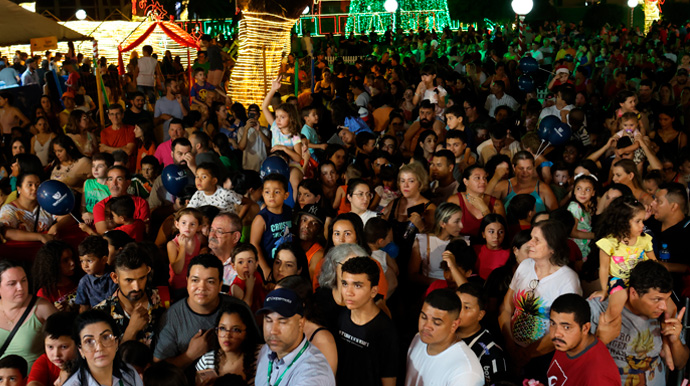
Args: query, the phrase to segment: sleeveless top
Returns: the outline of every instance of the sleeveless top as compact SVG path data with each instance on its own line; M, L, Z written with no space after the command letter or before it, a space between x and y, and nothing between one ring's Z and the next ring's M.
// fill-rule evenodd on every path
M28 370L30 371L31 367L36 360L44 351L44 341L42 331L43 325L36 315L36 310L37 306L35 305L31 313L20 327L2 357L14 354L23 357L28 363ZM0 327L0 345L4 344L10 333L11 332Z
M34 137L34 150L36 155L44 166L47 165L49 156L50 144L55 137L54 136L43 144L41 144L37 137Z
M680 150L680 144L679 140L680 132L678 132L674 138L669 142L664 142L663 138L659 135L656 135L652 141L659 147L657 154L663 154L671 159L675 159L678 154Z
M337 214L339 215L345 213L349 213L351 210L351 205L347 200L347 185L341 185L338 189L342 189L345 193L340 202Z
M316 254L315 253L323 249L323 245L322 247L319 243L314 243L305 254L308 260L309 265L311 262L312 257Z
M284 204L282 210L282 214L276 214L269 211L267 207L263 208L258 214L264 219L265 227L260 243L261 248L264 254L266 261L272 264L275 249L277 248L275 242L282 237L286 227L289 229L292 225L292 212L291 208Z
M461 193L457 193L462 213L461 221L463 226L461 234L465 235L474 236L479 236L479 232L480 226L482 220L477 218L468 210L467 205L464 200ZM495 197L490 196L490 201L488 206L492 214L493 213L493 209L496 201Z
M540 182L538 179L534 191L530 193L536 200L535 209L536 213L546 211L546 206L539 194L539 186ZM514 197L518 194L513 190L511 182L509 178L508 182L509 184L509 192L504 200L504 205L506 209L513 197Z
M187 275L188 266L192 258L198 255L201 245L198 234L195 234L194 239L195 246L193 251L186 253L184 259L185 259L183 267L179 274L175 273L171 264L169 270L169 280L170 286L174 289L185 289L187 285L186 279ZM172 240L179 249L179 241L178 243L179 234Z

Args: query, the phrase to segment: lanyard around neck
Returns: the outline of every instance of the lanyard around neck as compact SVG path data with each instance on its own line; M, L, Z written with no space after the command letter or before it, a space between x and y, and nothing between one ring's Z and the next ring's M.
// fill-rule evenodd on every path
M289 370L292 366L301 356L310 344L308 340L307 340L305 344L285 370L278 378L276 382L273 386L278 386L281 381L283 377ZM270 380L271 378L273 364L273 360L271 360L268 367L267 382L268 385L271 386Z

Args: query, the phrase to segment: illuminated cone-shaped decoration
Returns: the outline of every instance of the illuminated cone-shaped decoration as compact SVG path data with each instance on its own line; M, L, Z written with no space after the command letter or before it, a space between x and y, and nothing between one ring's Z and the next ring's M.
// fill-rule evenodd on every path
M283 56L290 52L290 32L297 19L289 19L277 16L245 11L239 25L239 45L238 58L232 72L229 93L233 101L247 105L255 103L260 105L271 86L271 81L278 76L281 61Z
M660 9L659 2L655 0L656 1L645 0L643 8L645 16L644 32L645 36L649 31L653 23L660 19Z

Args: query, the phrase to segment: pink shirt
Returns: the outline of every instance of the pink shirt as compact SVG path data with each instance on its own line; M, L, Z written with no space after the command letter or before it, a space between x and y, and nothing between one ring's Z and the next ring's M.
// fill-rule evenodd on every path
M167 140L159 145L156 150L154 154L163 167L173 164L172 149L172 140Z

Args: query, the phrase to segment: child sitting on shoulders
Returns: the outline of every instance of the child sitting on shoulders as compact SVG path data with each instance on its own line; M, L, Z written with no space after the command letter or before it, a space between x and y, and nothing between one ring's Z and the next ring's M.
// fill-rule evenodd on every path
M226 190L218 185L218 178L220 174L219 166L213 163L207 162L197 166L195 180L197 191L192 197L187 207L190 208L195 208L207 205L215 206L224 212L236 213L238 207L242 202L242 196L231 190Z

